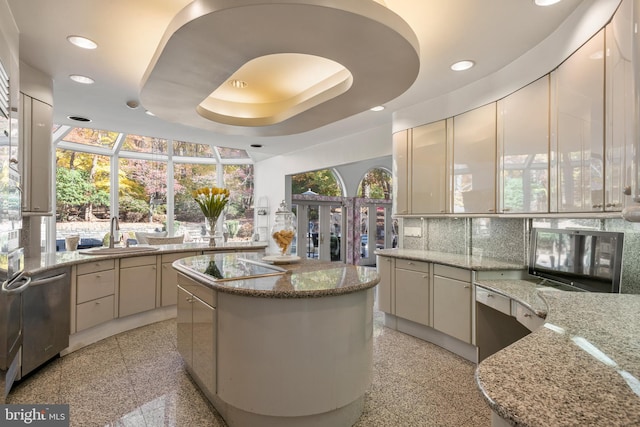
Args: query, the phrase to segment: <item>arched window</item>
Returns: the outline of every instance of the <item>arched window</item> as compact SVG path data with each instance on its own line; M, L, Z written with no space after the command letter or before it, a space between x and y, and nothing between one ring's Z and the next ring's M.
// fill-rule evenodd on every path
M328 169L321 170L297 174L292 176L292 194L312 195L333 196L343 196L343 192L341 186L332 170Z
M357 197L365 198L390 200L392 197L392 177L390 172L382 168L375 168L369 170L362 179L359 185L357 193Z

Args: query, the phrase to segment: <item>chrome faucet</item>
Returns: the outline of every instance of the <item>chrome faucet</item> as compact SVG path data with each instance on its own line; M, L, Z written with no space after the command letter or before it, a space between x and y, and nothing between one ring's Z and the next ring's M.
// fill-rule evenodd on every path
M109 248L114 248L115 244L115 235L116 231L119 231L119 221L117 216L115 216L111 218L110 227Z

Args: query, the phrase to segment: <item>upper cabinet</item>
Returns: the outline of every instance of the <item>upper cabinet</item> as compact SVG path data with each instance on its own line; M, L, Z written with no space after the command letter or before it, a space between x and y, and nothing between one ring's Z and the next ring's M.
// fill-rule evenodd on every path
M393 135L393 158L392 167L393 179L392 183L393 189L393 212L398 215L409 214L409 200L410 184L409 175L410 171L409 162L410 160L409 155L410 151L409 146L409 136L412 130L404 130Z
M603 29L573 54L551 74L552 92L552 155L551 159L552 185L551 210L561 212L595 212L603 210L604 198L604 78L605 39Z
M443 213L447 211L446 206L448 189L447 180L447 131L446 120L436 122L412 129L412 156L411 181L412 185L411 196L411 213Z
M605 184L604 188L605 210L617 211L622 209L629 198L624 197L626 187L631 194L631 189L636 189L636 175L634 161L634 116L633 83L632 48L631 43L633 36L632 0L625 0L621 4L610 24L605 29L606 48L605 93L605 120L606 124L605 139Z
M21 102L22 122L22 129L20 133L21 143L20 153L22 157L20 164L22 168L21 175L23 191L23 215L48 215L52 214L51 191L52 129L53 125L53 112L51 106L39 100L23 94Z
M498 177L499 181L498 194L500 211L506 213L547 213L549 208L549 77L545 76L497 102Z
M492 103L452 118L453 120L453 211L457 213L495 213L496 199L496 103Z

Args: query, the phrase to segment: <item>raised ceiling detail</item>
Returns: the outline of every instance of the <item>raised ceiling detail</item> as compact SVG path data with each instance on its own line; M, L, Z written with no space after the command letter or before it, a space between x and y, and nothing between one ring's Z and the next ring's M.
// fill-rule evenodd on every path
M353 79L351 74L344 66L325 58L304 54L283 53L259 57L251 60L245 64L203 101L197 108L197 112L206 119L221 123L240 126L265 126L281 122L345 92L350 88Z
M408 89L416 79L419 69L419 48L416 36L405 21L385 7L371 0L196 0L181 11L170 24L143 78L141 100L144 107L163 119L231 135L272 136L301 133L338 121L394 99ZM229 80L247 82L246 87L240 89L231 87Z

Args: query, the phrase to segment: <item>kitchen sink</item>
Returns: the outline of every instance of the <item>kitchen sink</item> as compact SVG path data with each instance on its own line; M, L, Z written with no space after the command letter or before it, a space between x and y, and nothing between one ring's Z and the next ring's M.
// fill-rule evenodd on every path
M129 247L113 247L115 248L103 247L93 248L79 251L80 254L89 255L109 255L130 254L156 251L160 248L149 246L131 246Z

